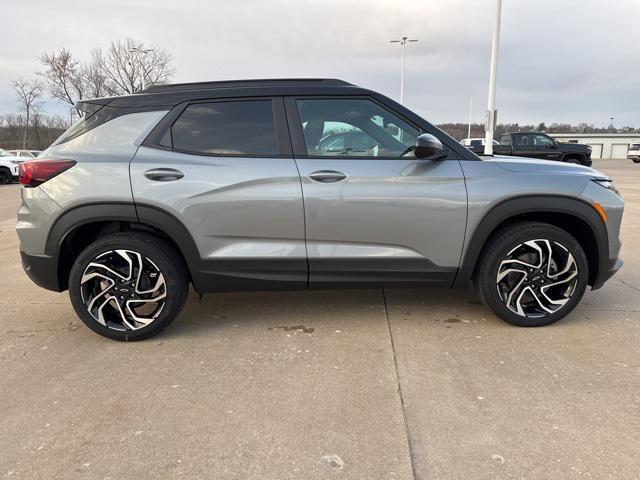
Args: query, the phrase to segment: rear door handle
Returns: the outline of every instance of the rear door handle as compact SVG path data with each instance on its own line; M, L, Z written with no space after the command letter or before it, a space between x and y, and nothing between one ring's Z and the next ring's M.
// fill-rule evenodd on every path
M184 173L178 170L169 168L154 168L156 169L151 169L144 172L145 177L151 180L156 181L173 181L178 180L184 177Z
M318 182L327 183L332 183L340 181L347 178L347 174L339 171L327 170L320 170L312 173L308 175L311 179Z

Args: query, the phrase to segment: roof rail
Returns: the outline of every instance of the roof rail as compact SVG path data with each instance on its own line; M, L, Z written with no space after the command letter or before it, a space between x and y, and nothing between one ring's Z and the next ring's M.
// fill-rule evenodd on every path
M337 79L292 78L285 78L283 79L262 79L240 80L214 81L205 82L183 83L156 85L147 88L138 93L162 93L182 91L207 89L247 87L274 86L311 85L320 84L324 86L353 86L353 84Z

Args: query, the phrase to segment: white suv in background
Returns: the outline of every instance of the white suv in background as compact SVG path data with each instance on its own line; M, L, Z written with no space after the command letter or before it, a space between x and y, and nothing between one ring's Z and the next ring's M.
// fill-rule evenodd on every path
M36 150L10 150L9 153L17 157L24 159L24 160L36 158L41 152L42 151Z
M635 143L637 144L631 144L628 151L627 158L631 160L635 163L640 163L640 143Z
M11 183L18 180L18 165L24 160L12 155L8 152L0 148L0 184L6 184Z

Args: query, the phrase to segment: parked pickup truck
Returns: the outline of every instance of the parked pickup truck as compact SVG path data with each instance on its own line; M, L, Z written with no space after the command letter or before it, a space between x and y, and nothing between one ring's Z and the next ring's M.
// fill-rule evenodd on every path
M561 143L546 134L537 132L519 132L505 134L500 137L499 144L493 147L494 154L544 159L584 165L587 166L592 166L591 153L591 147L587 145L568 143Z

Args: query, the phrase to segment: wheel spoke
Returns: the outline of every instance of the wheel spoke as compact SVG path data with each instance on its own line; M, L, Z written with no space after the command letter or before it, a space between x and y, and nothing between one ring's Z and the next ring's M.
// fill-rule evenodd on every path
M111 268L104 264L95 262L91 262L87 267L83 276L88 274L88 270L91 268L97 268L103 270L103 275L107 275L107 272L111 274L113 277L118 278L123 280L127 280L127 278Z
M528 289L530 293L536 301L541 308L548 313L552 313L555 311L551 309L550 309L541 302L541 301L532 288L528 287Z
M508 295L506 302L507 306L509 306L512 304L514 296L516 296L517 294L518 302L522 294L521 289L522 287L526 278L526 274L517 284L517 285L513 287Z
M512 273L520 273L524 275L522 276L527 276L527 272L523 270L515 269L512 268L498 273L497 282L499 283L503 278Z
M130 256L129 257L129 251L123 250L116 250L116 253L120 255L128 264L129 268L129 272L125 280L131 280L133 275L133 269L134 271L133 262ZM139 256L140 255L136 252L130 252L134 254Z
M164 278L162 274L159 274L156 279L156 284L150 289L142 291L139 291L136 287L136 293L140 295L142 295L151 294L161 290L165 286L165 282Z

